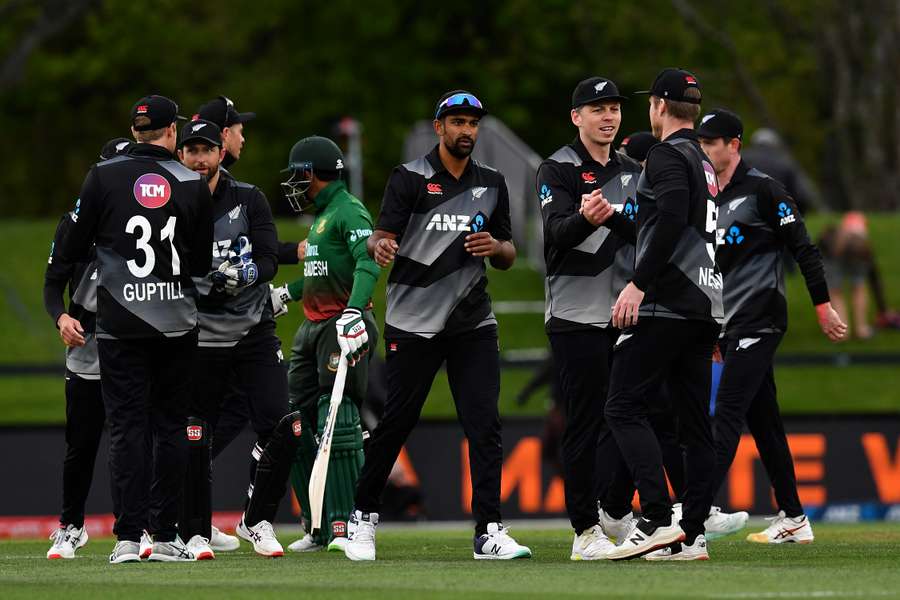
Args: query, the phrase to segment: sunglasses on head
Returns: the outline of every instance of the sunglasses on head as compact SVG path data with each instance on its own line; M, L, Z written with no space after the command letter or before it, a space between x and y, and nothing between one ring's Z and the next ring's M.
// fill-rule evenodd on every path
M452 95L445 99L438 105L435 118L439 115L442 109L457 106L466 106L466 105L478 108L483 108L481 101L477 99L474 95L467 93L458 93Z

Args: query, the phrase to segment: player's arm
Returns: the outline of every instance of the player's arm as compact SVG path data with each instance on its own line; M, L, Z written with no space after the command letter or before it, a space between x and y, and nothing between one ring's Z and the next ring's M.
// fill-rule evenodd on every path
M299 242L288 241L290 242L278 241L278 264L298 264L304 260L306 248L306 239Z
M541 212L545 238L558 249L567 250L576 247L595 231L598 225L592 224L581 210L581 198L574 198L567 189L565 173L560 165L546 160L540 167L536 179L536 186L541 206Z
M190 236L190 275L197 277L204 277L209 274L211 266L211 251L214 235L212 199L205 179L201 179L197 184L196 198L194 206L195 223L192 224Z
M72 222L60 246L59 259L66 263L73 264L86 261L89 257L90 250L95 241L99 219L103 209L104 198L96 167L93 167L88 173L82 186L81 192L71 217Z
M764 184L759 204L760 215L771 227L779 239L783 242L798 264L805 281L809 295L816 310L818 320L823 333L833 341L838 341L846 335L847 327L832 307L821 254L811 240L800 212L795 202L780 183L773 179L767 179Z
M354 202L341 210L339 225L341 234L346 245L355 262L352 287L346 308L336 323L338 343L350 366L354 366L369 350L368 333L365 322L362 317L363 312L369 303L380 272L379 267L367 251L367 240L372 234L372 220L363 206Z
M501 270L508 270L513 264L517 255L516 249L511 239L512 238L508 190L504 180L499 184L497 205L490 219L485 231L477 232L466 236L464 246L467 252L478 257L487 257L494 268Z
M386 185L381 210L377 224L373 233L366 242L366 251L380 267L386 267L393 261L399 248L398 238L402 236L411 215L415 199L415 190L410 187L409 176L404 167L396 167L392 172Z
M84 331L79 321L67 314L64 299L65 289L75 269L75 265L66 262L59 256L59 250L67 233L73 222L67 213L60 221L56 230L45 274L43 293L44 307L59 330L62 341L68 346L82 346L85 342L83 335Z
M612 312L613 326L621 328L637 324L639 308L647 288L666 266L688 222L688 210L690 202L690 190L687 170L680 154L675 150L659 144L653 149L654 161L647 160L647 178L651 186L657 202L658 217L645 249L636 263L634 276L619 295Z

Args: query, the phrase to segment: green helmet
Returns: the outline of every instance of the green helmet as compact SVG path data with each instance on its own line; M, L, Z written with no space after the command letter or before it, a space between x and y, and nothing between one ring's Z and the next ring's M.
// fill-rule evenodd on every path
M287 199L296 212L301 212L312 203L305 195L311 183L313 172L340 172L344 167L342 152L335 142L327 138L319 136L311 136L302 139L293 146L289 155L288 167L281 171L291 173L290 178L281 184Z

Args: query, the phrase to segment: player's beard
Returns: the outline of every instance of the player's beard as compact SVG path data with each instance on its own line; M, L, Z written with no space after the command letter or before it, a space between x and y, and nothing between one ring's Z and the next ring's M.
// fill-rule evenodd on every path
M447 150L452 156L458 159L465 159L471 154L475 146L475 140L469 137L461 136L455 140L453 144L446 144ZM467 140L472 143L467 147L461 147L458 143L462 140Z
M211 180L218 174L219 170L219 165L214 166L216 167L210 167L206 176L206 180L209 181Z

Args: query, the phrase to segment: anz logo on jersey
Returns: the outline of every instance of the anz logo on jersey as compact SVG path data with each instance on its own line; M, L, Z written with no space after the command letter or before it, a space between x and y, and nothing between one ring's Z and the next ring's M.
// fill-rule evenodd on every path
M780 202L778 206L777 213L780 218L779 225L783 226L787 224L794 223L796 218L791 209L785 202Z
M232 248L232 242L231 238L226 240L213 241L212 248L212 256L215 258L228 258L230 249Z

